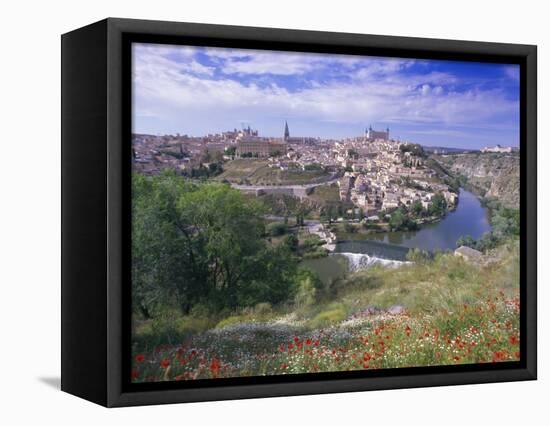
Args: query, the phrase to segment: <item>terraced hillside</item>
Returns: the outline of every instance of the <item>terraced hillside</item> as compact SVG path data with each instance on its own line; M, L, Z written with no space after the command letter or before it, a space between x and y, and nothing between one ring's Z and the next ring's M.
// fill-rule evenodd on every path
M330 173L322 169L316 170L307 170L293 169L283 170L268 167L268 161L260 159L237 159L224 164L224 172L216 178L219 180L226 180L232 183L258 185L296 185L323 182L327 180L331 177Z

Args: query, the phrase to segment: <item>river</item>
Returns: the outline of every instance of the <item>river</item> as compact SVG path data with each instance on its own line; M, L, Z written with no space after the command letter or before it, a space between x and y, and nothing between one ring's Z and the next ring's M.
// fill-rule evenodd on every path
M390 232L374 234L370 234L366 238L370 240L411 248L417 248L430 251L441 250L454 250L456 247L456 241L462 236L469 235L476 239L480 238L483 234L490 231L491 227L488 218L487 210L482 206L479 199L474 194L461 188L459 195L459 200L457 208L453 211L449 212L442 220L431 224L423 225L420 230L408 232Z
M303 265L317 271L322 279L331 279L344 275L347 271L352 272L378 264L388 267L397 267L404 264L408 250L412 248L417 248L431 252L439 250L455 250L457 240L462 236L469 235L476 239L480 238L483 234L491 230L487 211L473 193L460 189L459 200L456 210L450 212L440 221L422 226L420 230L407 232L390 232L370 234L361 240L339 241L336 245L335 252L328 258L303 261Z

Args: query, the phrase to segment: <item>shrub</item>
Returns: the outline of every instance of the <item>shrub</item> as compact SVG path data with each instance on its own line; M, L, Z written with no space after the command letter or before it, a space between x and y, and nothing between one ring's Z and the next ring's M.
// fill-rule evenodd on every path
M304 239L304 240L302 244L305 249L313 249L326 243L325 242L325 241L321 239L318 235L311 235Z
M190 315L183 315L177 307L165 307L157 311L151 319L145 320L138 320L134 319L134 332L133 336L134 344L134 349L138 351L149 351L158 346L167 344L171 345L175 345L179 344L192 335L203 332L215 326L218 316L211 316L203 305L197 304Z
M317 293L317 289L322 287L322 283L316 274L308 270L301 270L298 275L298 289L295 298L295 304L299 306L310 306L314 304L316 300Z
M277 223L272 223L267 226L267 232L272 236L279 236L284 235L287 231L287 227L284 223L280 223L276 222Z
M244 318L241 316L230 316L220 321L216 324L215 328L219 329L223 328L240 323L247 320L249 318Z
M204 318L209 316L212 312L213 311L212 307L205 303L196 303L190 310L189 315L194 318Z
M344 320L347 316L347 311L345 305L338 303L333 303L328 306L326 310L322 311L313 318L309 323L312 328L320 328L329 326L336 323Z
M350 233L354 233L358 232L358 227L355 225L350 223L346 223L345 222L344 227L345 232Z
M255 316L260 317L265 317L271 315L273 311L272 308L271 304L266 302L261 302L263 303L258 303L254 308L254 312Z
M369 230L375 230L380 229L380 225L377 223L373 221L365 220L367 221L364 221L362 226L366 229Z
M290 251L295 252L298 248L299 244L299 240L295 234L290 234L285 237L284 243L285 245Z
M407 261L410 261L416 263L425 263L431 260L433 256L427 251L416 248L415 248L408 251L406 257Z

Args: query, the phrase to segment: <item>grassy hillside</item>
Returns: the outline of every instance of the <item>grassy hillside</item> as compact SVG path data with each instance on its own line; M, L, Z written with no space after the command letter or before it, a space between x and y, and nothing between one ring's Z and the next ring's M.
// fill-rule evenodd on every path
M451 255L438 255L432 260L391 269L376 267L327 282L322 282L309 275L305 275L294 303L274 307L265 304L235 312L220 313L218 317L206 316L199 312L184 317L176 316L136 323L133 376L135 381L186 380L204 378L368 369L509 361L519 359L519 249L517 241L509 241L485 257L486 262L473 264ZM163 344L157 339L160 330L164 330Z
M267 168L267 161L259 159L236 159L228 162L223 165L224 172L215 179L218 180L223 180L225 179L233 183L239 183L242 179L246 179L260 169Z

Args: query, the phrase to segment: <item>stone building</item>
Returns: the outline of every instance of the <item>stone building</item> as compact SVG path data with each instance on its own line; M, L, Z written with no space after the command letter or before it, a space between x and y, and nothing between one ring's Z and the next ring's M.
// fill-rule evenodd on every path
M497 144L496 146L492 147L485 147L480 150L484 153L509 153L513 152L512 147L502 147L501 145Z
M237 157L253 157L264 158L276 155L282 155L286 154L286 143L274 140L269 140L253 136L245 136L237 141L236 154Z
M389 127L384 131L373 130L372 126L369 126L369 128L365 130L365 139L369 141L379 140L383 140L386 141L390 140L390 132Z

